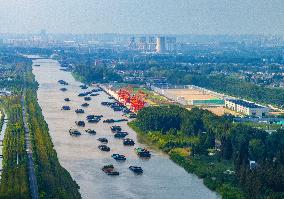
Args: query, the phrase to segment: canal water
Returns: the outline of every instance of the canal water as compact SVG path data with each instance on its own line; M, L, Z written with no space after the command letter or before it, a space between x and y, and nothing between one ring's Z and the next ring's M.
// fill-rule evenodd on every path
M68 170L73 178L80 185L80 193L84 199L181 199L185 198L192 199L211 199L220 198L217 194L211 191L203 185L202 181L195 176L187 173L184 169L180 167L171 161L168 156L159 151L151 150L152 156L149 160L145 160L138 158L134 151L134 147L123 146L122 141L118 139L113 138L113 134L110 129L111 124L100 122L96 124L86 124L85 128L77 128L83 134L79 137L73 137L69 135L68 130L76 127L75 121L81 120L85 120L86 115L91 114L103 115L105 119L111 118L116 119L124 118L121 112L114 112L108 107L101 106L101 101L110 101L104 92L100 92L99 96L93 97L89 107L85 108L85 114L78 115L74 111L85 101L76 95L83 91L80 87L81 83L74 80L73 76L68 72L61 71L58 62L50 59L39 59L34 61L34 65L41 65L33 67L33 72L39 84L38 97L39 103L42 109L45 119L48 124L51 136L61 165ZM107 164L113 164L120 173L120 176L108 176L100 169ZM100 137L106 137L109 141L110 152L102 152L97 148L100 143L96 140ZM137 146L144 146L137 142L137 138L135 132L129 128L125 122L119 124L123 130L129 133L129 137L135 140ZM144 171L143 175L135 175L127 168L131 165L141 166ZM128 159L124 162L117 162L111 158L111 153L117 153L124 154ZM60 78L68 82L67 91L63 92L59 90L62 86L57 83ZM98 133L95 135L90 135L83 130L88 129L93 129ZM62 111L61 107L68 104L72 109L69 111ZM70 103L63 100L67 97L71 98Z

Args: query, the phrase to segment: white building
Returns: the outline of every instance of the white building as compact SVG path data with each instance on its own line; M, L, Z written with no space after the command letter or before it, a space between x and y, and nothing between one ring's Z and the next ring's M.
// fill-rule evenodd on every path
M165 37L157 37L156 51L157 53L161 53L161 54L166 52L166 42Z
M269 108L256 104L252 102L245 101L240 99L226 99L225 102L225 107L232 110L246 115L253 116L262 117L267 115L269 111Z

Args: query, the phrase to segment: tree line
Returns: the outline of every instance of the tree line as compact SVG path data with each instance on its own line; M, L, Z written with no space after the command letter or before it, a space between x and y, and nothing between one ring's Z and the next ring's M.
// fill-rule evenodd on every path
M140 129L153 137L155 134L162 138L170 136L179 137L183 137L189 144L182 146L165 139L168 151L178 148L190 147L190 156L185 158L180 156L175 156L175 160L189 170L198 171L198 168L192 168L192 162L202 159L207 161L202 162L203 166L208 163L206 167L211 168L210 162L216 159L216 164L223 163L233 164L233 171L229 177L225 170L212 173L211 169L207 169L203 177L207 176L205 182L212 185L213 189L218 189L218 186L223 188L229 185L236 188L230 190L235 190L239 187L242 193L238 193L239 197L233 194L235 198L275 198L279 199L284 197L284 129L270 134L262 130L253 128L242 124L236 124L224 117L217 116L208 111L195 108L189 111L186 109L176 106L159 106L157 107L147 107L139 111L135 125ZM194 138L191 142L189 138ZM213 156L210 152L214 151Z
M8 97L1 100L1 104L5 111L8 116L8 121L4 139L2 151L3 156L2 165L3 163L3 168L1 176L0 189L0 198L7 199L26 199L30 198L28 178L27 161L27 155L25 149L25 142L24 135L22 117L20 97L16 96L14 97Z

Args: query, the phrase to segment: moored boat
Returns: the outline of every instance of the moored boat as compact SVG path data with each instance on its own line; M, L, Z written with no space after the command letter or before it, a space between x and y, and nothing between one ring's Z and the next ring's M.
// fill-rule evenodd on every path
M75 112L78 113L83 113L86 112L82 109L76 109Z
M95 135L96 133L96 131L91 129L88 129L84 131L90 134Z
M84 97L88 95L87 93L79 93L78 96L80 97Z
M127 146L131 146L135 145L135 144L134 140L133 140L129 138L124 138L123 140L123 144Z
M78 130L74 129L70 129L69 132L70 135L73 136L80 136L81 134Z
M119 175L119 172L115 170L113 165L106 165L101 169L108 175Z
M62 80L58 80L58 83L62 85L68 85L68 83L66 81Z
M91 99L91 97L84 97L85 102L86 101L90 101Z
M71 101L70 98L65 98L64 101L69 102Z
M142 174L143 173L143 169L141 167L137 166L130 166L129 169L135 173L138 174Z
M126 132L116 132L114 135L115 138L123 138L127 136L129 134Z
M62 109L60 110L70 110L71 109L70 106L62 106Z
M83 121L76 121L75 123L76 125L81 127L85 127L85 122Z
M138 147L139 148L135 148L136 155L137 154L139 157L150 158L151 156L150 150L149 152L148 150L144 148Z
M112 154L112 156L110 156L116 160L125 161L126 159L127 158L123 155L119 154Z
M90 123L98 123L100 120L100 118L93 118L92 119L88 119L86 120Z
M108 139L106 138L98 138L98 142L99 141L102 143L108 143Z
M107 119L102 122L104 123L114 123L114 119Z
M84 103L80 106L84 107L88 107L90 105L88 103Z
M106 145L99 145L98 148L103 151L109 152L110 151L110 147L109 147Z
M88 89L88 86L86 85L80 85L80 88L83 89Z
M120 126L115 125L110 127L111 129L111 131L115 133L116 132L118 132L122 130L121 126Z

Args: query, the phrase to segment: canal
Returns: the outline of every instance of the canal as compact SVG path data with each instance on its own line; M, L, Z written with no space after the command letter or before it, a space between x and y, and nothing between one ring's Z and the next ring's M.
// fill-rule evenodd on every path
M193 199L211 199L220 198L217 194L211 191L203 185L202 181L192 174L188 174L185 170L174 163L166 155L159 151L151 150L152 156L150 160L143 160L138 158L134 151L134 147L127 147L123 145L121 140L113 138L113 134L110 130L111 124L100 122L96 124L86 124L86 128L78 128L82 134L80 137L71 137L67 131L71 128L77 128L75 122L79 120L85 120L86 115L91 114L103 115L105 119L111 118L115 119L119 119L123 118L122 113L113 111L109 108L101 105L101 101L110 101L104 92L100 92L99 96L93 97L89 107L85 108L85 114L75 114L74 109L81 108L80 104L84 103L84 99L77 96L82 91L80 87L81 83L75 80L70 72L61 71L58 62L50 59L39 59L34 61L34 65L41 65L39 66L33 66L33 72L39 84L38 95L38 100L49 129L61 165L67 169L73 178L80 185L80 192L84 199L171 199L175 198L178 199L188 198ZM120 173L120 176L108 176L101 171L102 166L108 164L113 164ZM96 140L100 137L106 137L109 141L110 152L102 152L97 148L100 143ZM135 140L137 146L144 146L137 142L136 133L127 126L126 122L119 123L123 130L129 133L129 137ZM142 167L144 171L143 175L135 175L127 168L131 165L137 165ZM111 158L111 153L117 153L124 154L128 159L124 162L117 162ZM59 90L62 86L57 83L60 78L68 82L67 91L63 92ZM83 131L88 128L96 130L97 135L89 135ZM70 105L71 111L61 111L62 105ZM70 103L63 100L67 97L71 98Z

